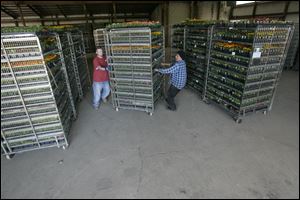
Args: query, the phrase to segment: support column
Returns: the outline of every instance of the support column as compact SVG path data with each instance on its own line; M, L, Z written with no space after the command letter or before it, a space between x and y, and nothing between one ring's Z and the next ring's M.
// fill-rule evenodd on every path
M19 4L16 4L20 15L22 20L23 26L26 26L25 20L23 14L22 10Z

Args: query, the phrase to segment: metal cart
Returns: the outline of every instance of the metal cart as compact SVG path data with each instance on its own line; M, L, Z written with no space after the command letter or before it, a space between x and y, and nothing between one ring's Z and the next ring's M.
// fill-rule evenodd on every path
M290 33L294 29L293 25L286 24L264 23L255 23L251 24L243 23L231 23L215 25L212 38L207 81L207 87L205 96L210 102L214 102L218 104L230 113L239 124L245 114L261 111L265 114L271 110L276 88L278 84L290 42Z
M205 98L205 94L207 78L208 70L207 70L209 63L209 56L211 44L211 39L213 27L213 24L207 24L200 23L196 24L187 24L185 28L186 30L186 39L185 44L186 42L185 49L186 54L187 74L187 86L196 92L201 96L201 100Z
M103 28L99 29L97 29L93 31L94 39L95 43L95 47L98 48L102 48L104 54L106 53L105 50L105 39L104 35L105 33L105 29Z
M119 108L146 111L151 115L154 111L154 105L162 95L162 76L159 72L154 72L154 68L159 68L161 63L165 58L164 35L164 30L162 26L155 28L146 27L128 28L118 28L106 30L105 39L105 45L108 58L108 63L111 68L110 73L110 82L112 90L112 100L114 108L118 111Z
M295 25L294 33L292 34L291 35L292 39L290 40L292 41L288 50L287 57L285 62L284 69L289 70L293 69L294 70L300 70L297 68L296 61L297 55L299 55L299 23L295 23L294 25Z
M171 32L172 30L171 39L172 44L171 47L171 62L174 63L175 63L175 57L176 53L180 50L184 50L182 51L186 52L186 41L187 41L186 37L187 29L185 25L183 24L174 24L172 27Z
M38 36L36 33L6 33L1 35L1 143L2 153L8 158L14 154L39 149L47 148L56 146L65 148L68 146L67 135L70 129L71 125L72 108L67 88L67 82L64 75L64 64L60 53L54 54L57 50L57 46L44 46L42 50L41 41L48 38L51 40L57 38L57 34L51 33L43 34Z

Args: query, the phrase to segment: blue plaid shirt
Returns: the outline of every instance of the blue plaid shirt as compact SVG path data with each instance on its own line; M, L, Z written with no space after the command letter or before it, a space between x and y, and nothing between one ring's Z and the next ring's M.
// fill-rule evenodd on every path
M172 67L165 69L159 69L159 72L163 74L171 74L171 78L170 81L172 85L181 90L185 85L186 83L187 77L186 68L186 64L184 60L179 60L181 61L177 61Z

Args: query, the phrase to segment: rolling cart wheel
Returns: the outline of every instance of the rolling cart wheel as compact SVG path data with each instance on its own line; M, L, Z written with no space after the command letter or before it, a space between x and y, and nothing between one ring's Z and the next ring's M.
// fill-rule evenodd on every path
M68 146L69 145L66 145L62 146L63 150L66 150Z
M264 113L262 114L267 115L267 111L266 110L262 112Z
M240 124L242 121L243 120L239 118L235 120L236 123Z
M151 112L148 114L151 116L154 114Z
M120 110L117 108L114 109L118 112Z
M14 154L9 154L11 155L6 155L6 159L10 160L16 155Z
M207 104L209 105L210 104L209 100L205 99L203 101Z

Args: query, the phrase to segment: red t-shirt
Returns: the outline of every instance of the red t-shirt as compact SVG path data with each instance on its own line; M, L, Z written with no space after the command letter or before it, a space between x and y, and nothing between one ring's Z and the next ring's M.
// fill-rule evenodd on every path
M103 68L106 68L108 65L106 61L106 57L104 56L101 58L100 59L97 55L93 60L93 66L94 70L93 71L93 80L96 82L104 82L109 80L109 77L108 72L106 69L105 71L101 70L96 70L97 67L100 66Z

